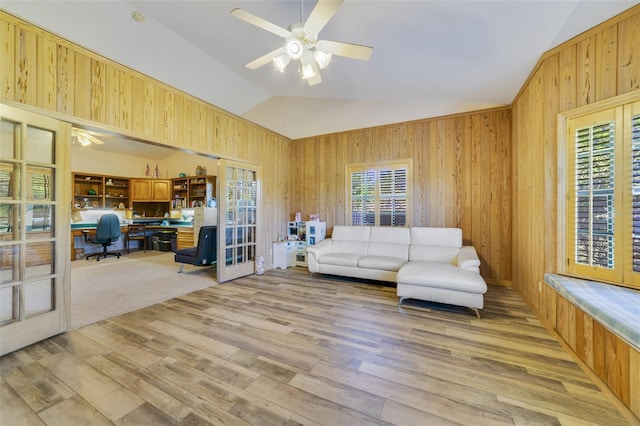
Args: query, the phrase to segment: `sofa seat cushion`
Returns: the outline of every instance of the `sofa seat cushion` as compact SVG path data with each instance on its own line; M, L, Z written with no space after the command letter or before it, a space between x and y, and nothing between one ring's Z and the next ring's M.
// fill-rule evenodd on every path
M362 254L344 253L329 253L323 255L318 259L318 263L324 265L346 266L351 267L358 267L358 259L362 257Z
M454 265L442 262L426 261L410 261L400 268L397 278L397 283L421 286L434 287L473 293L484 294L487 290L487 286L484 280L478 273L460 268Z
M370 269L384 270L391 271L398 271L403 265L407 263L407 260L402 258L387 256L363 256L358 259L357 265L359 268Z

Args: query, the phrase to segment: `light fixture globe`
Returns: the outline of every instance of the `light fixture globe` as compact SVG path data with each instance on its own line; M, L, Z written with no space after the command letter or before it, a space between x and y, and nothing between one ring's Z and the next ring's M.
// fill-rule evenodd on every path
M302 57L304 53L304 46L302 42L297 39L293 38L286 41L285 48L286 53L288 57L292 60L296 60Z
M313 54L314 59L317 63L320 69L325 69L327 65L328 66L331 61L332 57L332 53L326 53L320 50L316 49Z
M286 55L280 55L282 56L275 57L273 58L273 62L277 69L280 73L283 73L286 67L289 63L290 62L290 58Z

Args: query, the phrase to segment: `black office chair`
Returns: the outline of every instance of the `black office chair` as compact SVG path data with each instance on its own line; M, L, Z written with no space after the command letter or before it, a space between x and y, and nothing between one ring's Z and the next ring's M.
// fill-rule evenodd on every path
M188 248L177 250L174 257L175 262L181 263L178 273L183 273L184 265L187 264L198 266L206 266L215 263L217 259L217 226L204 226L200 228L197 246Z
M87 261L90 257L97 256L96 260L99 261L101 257L105 258L108 256L116 256L118 259L122 254L118 252L108 252L106 248L119 239L121 234L120 223L119 217L115 214L105 214L99 218L96 229L95 236L91 237L87 237L88 232L85 232L85 240L94 244L101 244L103 248L102 252L98 253L94 253L86 256Z

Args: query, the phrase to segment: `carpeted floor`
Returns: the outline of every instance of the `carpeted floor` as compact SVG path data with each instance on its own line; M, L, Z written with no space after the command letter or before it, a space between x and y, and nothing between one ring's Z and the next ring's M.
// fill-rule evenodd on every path
M186 265L183 273L177 273L179 263L174 263L174 253L170 252L147 251L147 252L133 252L119 258L109 257L98 262L92 259L71 262L71 315L70 328L73 329L186 294L217 284L215 266L202 268Z

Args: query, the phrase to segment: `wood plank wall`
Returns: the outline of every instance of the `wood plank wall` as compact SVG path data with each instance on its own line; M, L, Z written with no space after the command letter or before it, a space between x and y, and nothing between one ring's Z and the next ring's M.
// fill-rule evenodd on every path
M304 217L317 212L323 221L327 221L328 233L334 225L345 224L346 205L345 178L347 164L413 158L413 197L412 226L462 227L464 242L475 246L482 261L481 272L483 277L493 283L508 284L511 280L511 188L510 184L511 120L509 107L465 114L402 123L297 140L292 144L291 157L291 220L296 211L302 212Z
M578 357L601 378L618 397L636 416L640 417L640 354L543 284L539 286L545 272L557 272L557 177L559 169L557 147L557 113L640 89L640 5L635 7L545 54L512 105L513 135L512 159L513 213L513 235L512 239L513 285L547 325L556 331Z
M291 140L233 115L173 88L64 40L2 11L0 15L0 49L2 60L0 67L0 99L34 107L46 114L66 121L98 126L137 139L214 156L262 165L264 245L258 249L258 254L264 254L270 266L270 243L279 232L284 232L288 218L286 191L287 180L282 171L287 169Z

